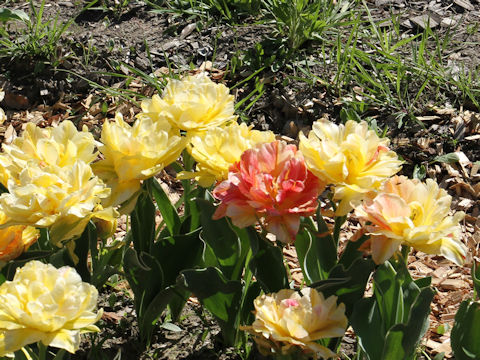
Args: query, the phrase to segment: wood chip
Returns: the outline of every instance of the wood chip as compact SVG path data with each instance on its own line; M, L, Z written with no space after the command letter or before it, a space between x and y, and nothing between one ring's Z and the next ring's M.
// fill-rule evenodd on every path
M454 3L459 6L466 10L471 11L475 10L475 8L471 3L469 0L454 0Z
M431 30L439 25L439 23L426 14L422 15L421 15L410 18L410 21L414 23L416 25L425 30L428 26Z

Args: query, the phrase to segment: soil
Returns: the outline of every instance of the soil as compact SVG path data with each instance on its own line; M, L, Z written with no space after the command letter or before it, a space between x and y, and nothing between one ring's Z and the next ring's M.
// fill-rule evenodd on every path
M267 37L272 37L273 24L262 22L260 18L242 17L236 21L242 25L233 26L220 21L210 13L198 17L175 13L156 13L142 1L132 1L121 11L92 9L81 11L87 1L46 1L44 19L53 19L57 14L60 22L75 20L57 45L58 64L53 66L46 61L39 70L39 60L26 57L0 59L0 85L7 94L0 105L8 114L8 121L0 127L0 137L6 141L22 130L26 120L48 125L67 118L88 126L97 134L104 119L119 111L130 117L139 111L138 104L142 96L151 96L156 89L137 79L140 72L161 77L170 71L179 74L206 68L214 79L230 86L245 82L233 91L239 102L255 90L255 83L247 78L258 68L253 65L234 68L231 59L241 60L245 50L253 54L256 44L263 44L266 52L273 43L264 42ZM424 93L425 100L415 111L416 121L408 121L400 128L393 110L387 106L370 107L364 115L375 119L380 129L388 127L393 149L406 161L402 173L411 177L414 170L425 171L427 177L434 178L454 196L454 209L465 211L464 240L470 251L468 262L478 256L480 200L479 170L480 152L480 114L471 100L460 101L454 93L437 93L432 89ZM219 330L212 319L201 313L197 304L190 302L177 329L157 328L150 350L144 351L136 346L137 331L132 300L129 296L121 295L112 303L104 292L101 305L105 310L101 334L86 341L84 345L97 344L76 354L73 359L240 359L233 350L224 348L217 335ZM320 81L312 84L301 80L302 75L296 66L284 66L278 69L265 69L259 78L266 91L244 114L257 128L268 129L292 138L309 128L314 120L323 117L338 121L348 98L355 97L355 84L347 84L343 96L334 92ZM471 9L456 1L367 0L372 18L388 21L395 15L400 16L401 30L407 36L423 30L414 20L416 16L428 14L439 23L444 19L453 19L458 25L454 31L440 24L433 30L440 36L450 33L452 47L443 55L453 72L463 68L473 72L480 65L480 34L475 27L480 22L480 0L471 0ZM419 276L431 275L439 289L433 308L432 325L425 348L432 353L437 353L446 339L434 331L439 324L452 323L455 309L464 297L471 296L472 287L467 266L460 268L415 253L411 258L411 271ZM314 61L309 70L321 79L332 79L333 69ZM309 42L301 50L304 59L317 57L322 44ZM454 152L460 155L460 162L434 161L437 157ZM136 91L129 102L117 94L112 94L112 89ZM6 7L28 11L28 2L8 1ZM344 353L351 354L355 350L351 338L347 337L343 345ZM445 286L445 280L464 281L455 285ZM412 96L419 85L412 81ZM99 339L106 341L98 345Z

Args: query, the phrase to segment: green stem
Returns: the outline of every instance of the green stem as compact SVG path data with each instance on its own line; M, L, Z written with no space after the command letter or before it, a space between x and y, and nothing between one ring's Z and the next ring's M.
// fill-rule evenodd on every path
M345 223L347 217L345 216L336 216L335 218L335 222L333 235L333 239L335 243L336 246L338 246L339 239L341 226Z
M401 253L402 255L403 260L406 266L407 264L408 266L408 254L409 254L411 249L410 246L404 245L402 245Z
M38 359L41 360L46 360L47 350L47 346L42 343L44 342L40 341L37 343L38 347Z

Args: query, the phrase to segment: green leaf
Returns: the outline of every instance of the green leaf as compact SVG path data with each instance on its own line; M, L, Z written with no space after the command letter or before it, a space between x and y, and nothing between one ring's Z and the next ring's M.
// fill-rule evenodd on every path
M240 238L230 225L228 221L225 217L218 220L213 220L212 216L215 211L215 206L210 202L203 199L197 199L197 203L198 207L201 211L201 219L202 229L201 237L207 245L210 251L205 253L206 257L205 261L207 266L211 266L218 267L227 278L233 280L240 280L244 266L245 258L248 248L248 239L243 236L244 241Z
M95 225L90 221L80 237L75 240L75 247L74 252L76 256L78 256L79 261L75 266L75 268L81 277L83 281L87 282L91 282L91 275L90 270L88 266L88 256L91 243L94 244L94 248L96 251L97 241L97 233Z
M131 214L131 231L134 247L138 253L143 252L149 253L151 247L155 240L155 208L153 203L149 196L143 191L139 196L135 208Z
M328 273L335 264L337 255L335 245L332 237L328 231L322 234L322 231L316 232L310 230L309 227L304 227L297 235L295 245L299 262L306 281L307 285L318 281L328 279ZM310 223L312 225L311 219L309 219Z
M148 304L142 316L138 317L139 327L140 332L143 342L148 346L150 345L151 335L153 331L155 325L158 319L167 306L169 302L174 294L174 291L172 287L167 287L167 288L159 292Z
M5 8L0 8L0 21L2 22L6 22L12 20L18 20L26 22L30 21L29 17L24 11L20 10L12 10Z
M199 237L200 229L187 234L182 235L170 236L157 242L153 245L151 254L161 265L163 272L165 287L175 284L177 276L179 275L182 270L188 269L200 266L202 265L201 257L205 247L204 243Z
M339 264L332 269L327 280L323 280L310 285L323 293L327 297L331 295L335 295L338 296L338 303L345 303L347 318L353 311L354 305L363 297L366 285L375 266L371 259L357 258L347 270L343 264Z
M367 354L369 360L383 360L382 355L385 336L385 331L378 307L378 305L373 297L360 299L355 305L354 310L350 318L351 324L358 338L359 344L364 352Z
M168 197L165 193L163 189L155 178L151 178L146 181L148 190L153 196L156 202L157 206L168 229L171 235L175 235L178 234L181 226L181 220L175 208L170 201Z
M403 320L404 311L402 282L397 278L397 274L392 265L388 261L378 267L374 276L374 293L386 329L390 329L394 325L402 322Z
M363 256L363 252L358 249L369 239L369 235L362 235L358 240L354 241L348 241L346 246L339 260L339 263L344 265L347 268L357 259Z
M461 360L480 359L480 303L466 300L461 303L461 304L455 318L455 322L450 336L451 340L452 349L457 360Z
M208 309L217 320L220 326L224 340L229 345L234 345L238 329L239 314L242 291L242 286L240 281L228 281L219 269L211 267L204 269L186 270L179 276L177 284L184 287L195 294L205 308Z
M129 248L125 251L124 258L124 268L125 276L134 294L134 299L139 322L144 315L145 310L155 296L164 289L163 272L162 268L157 260L146 252L138 253L135 249Z
M289 288L288 279L284 263L283 262L283 254L281 248L274 245L266 239L262 239L253 227L248 227L247 230L251 244L252 252L253 255L248 265L254 275L261 285L263 290L267 293L276 292L282 289Z
M430 304L436 292L430 288L423 288L417 298L415 302L409 311L409 318L407 323L403 324L397 324L389 330L386 337L383 355L383 359L402 360L415 358L415 352L420 341L428 328L428 318L430 311Z
M471 273L474 286L474 297L477 301L480 297L480 267L479 267L477 262L474 261L473 265L472 266Z
M459 158L457 154L455 153L448 153L450 154L446 154L438 156L433 159L434 162L447 163L449 164L458 162L459 160Z

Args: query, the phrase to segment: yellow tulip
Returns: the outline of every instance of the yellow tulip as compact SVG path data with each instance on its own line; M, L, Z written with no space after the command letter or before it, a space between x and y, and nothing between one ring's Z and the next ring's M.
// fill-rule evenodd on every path
M20 256L24 252L34 243L36 242L40 235L39 231L33 227L21 225L15 225L0 230L0 267L5 263ZM7 220L4 213L0 212L0 224Z
M100 151L105 158L92 165L95 173L104 180L107 185L113 190L106 204L115 206L127 202L139 192L141 185L141 181L152 177L160 172L163 168L176 160L186 146L188 140L180 135L179 131L172 128L168 121L160 119L154 120L148 117L139 119L131 126L124 121L122 115L118 113L114 122L105 122L102 130Z
M53 165L41 167L34 162L27 163L26 167L19 175L19 184L11 179L8 183L8 193L0 194L0 207L8 218L0 227L4 228L13 225L27 225L46 228L50 228L50 238L53 244L61 247L61 241L71 239L81 234L90 219L97 214L109 212L112 216L116 215L111 208L103 210L100 205L101 199L109 197L110 191L100 179L94 175L89 165L79 159L71 166L61 168Z
M240 160L242 153L246 150L252 148L257 144L271 142L275 140L274 132L253 130L244 123L239 124L236 122L224 127L216 127L191 137L188 149L190 153L197 163L195 172L183 172L178 175L179 179L195 178L201 186L208 187L212 185L217 181L225 180L228 176L228 172L231 165Z
M461 230L459 224L464 216L464 212L456 212L453 216L449 215L452 198L444 189L440 189L437 183L431 179L427 179L425 183L416 180L411 180L403 176L396 176L385 182L381 192L372 199L366 199L362 206L358 206L355 212L363 223L368 222L372 224L365 226L367 232L371 234L371 247L373 260L377 263L382 263L390 258L402 243L428 254L442 255L459 265L463 263L466 253L466 248L460 241Z
M33 123L27 123L25 130L20 137L16 138L10 145L3 145L3 152L0 156L0 167L3 168L0 172L6 172L9 176L3 176L3 183L6 187L8 178L12 178L18 181L18 177L20 173L25 167L27 163L33 161L42 166L54 165L59 167L70 166L78 160L80 160L88 164L95 160L97 156L95 149L95 141L92 134L88 130L86 126L83 127L82 131L78 131L75 126L71 121L64 121L55 127L41 128Z
M41 341L45 345L64 349L72 353L78 350L80 343L80 333L99 331L98 327L94 325L100 318L102 314L102 310L95 312L98 294L96 288L88 283L84 283L74 269L67 266L57 269L50 264L44 264L38 261L31 261L17 270L13 280L4 282L0 287L0 357L21 349L26 345Z
M374 131L368 129L368 124L364 121L358 123L351 120L347 121L345 125L337 125L326 120L319 120L314 123L307 139L301 132L299 147L304 156L310 170L326 183L334 185L334 200L340 200L336 214L340 216L345 215L368 193L376 190L391 176L399 171L402 163L394 152L388 149L389 140L385 138L379 138Z
M260 351L265 355L273 353L289 354L299 349L304 353L311 353L315 358L319 355L324 358L334 357L335 355L332 351L316 342L318 339L339 337L343 336L347 326L348 321L345 315L345 308L344 304L337 305L337 296L331 296L325 299L323 295L312 288L306 287L299 292L288 289L281 290L277 293L262 295L256 298L254 302L255 310L255 320L253 325L241 328L253 334Z
M165 117L176 127L182 130L189 131L203 131L209 128L220 126L226 123L237 120L234 114L234 96L229 94L229 89L225 85L214 83L204 72L194 76L188 76L180 80L171 79L165 89L162 97L155 95L150 99L143 101L141 105L143 113L139 114L139 118L150 117L154 119Z

